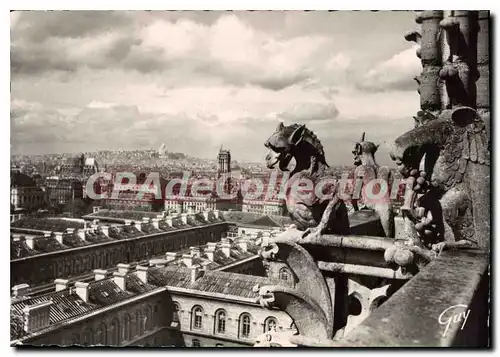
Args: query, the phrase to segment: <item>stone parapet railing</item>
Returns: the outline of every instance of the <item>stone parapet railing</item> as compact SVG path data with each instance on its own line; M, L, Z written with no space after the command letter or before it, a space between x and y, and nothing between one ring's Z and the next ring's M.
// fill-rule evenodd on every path
M323 341L293 335L291 342L299 346L320 347L431 347L487 347L491 345L491 337L489 325L489 285L490 281L489 268L489 254L476 250L466 251L445 251L398 290L382 305L376 309L344 338L339 341L323 340Z

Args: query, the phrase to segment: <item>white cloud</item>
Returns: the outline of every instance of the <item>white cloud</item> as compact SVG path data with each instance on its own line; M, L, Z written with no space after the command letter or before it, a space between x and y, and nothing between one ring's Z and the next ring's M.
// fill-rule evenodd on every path
M335 105L332 103L299 103L295 104L288 110L278 114L278 117L284 119L291 124L296 122L300 123L312 121L329 121L334 120L338 116L339 112Z
M258 15L240 15L225 12L202 21L203 13L193 16L182 15L156 16L116 13L111 22L108 14L100 12L96 23L92 12L85 17L51 12L30 15L30 21L18 21L12 42L13 148L17 150L41 137L38 150L48 151L74 148L157 147L164 141L173 151L184 151L190 155L210 156L223 144L233 149L236 157L248 159L260 158L261 143L271 134L280 118L290 122L302 122L324 132L334 150L337 142L360 134L355 129L356 120L370 118L371 124L366 127L386 133L380 123L389 123L401 118L410 118L418 109L418 96L415 90L402 92L398 86L399 80L413 83L411 72L414 67L406 62L415 59L414 50L400 53L406 44L403 39L401 44L390 41L374 55L373 38L389 36L388 26L382 25L386 32L377 35L378 27L370 25L371 32L363 37L361 29L350 26L357 15L349 15L350 21L337 17L334 24L328 14L315 17L311 13L306 21L288 21L299 15L287 14L285 23L280 25L273 21L280 16L267 18L268 24ZM367 86L354 87L360 77ZM389 95L380 91L388 88L395 91ZM390 59L377 65L381 57ZM331 27L336 28L333 36Z
M364 89L377 91L392 90L416 90L417 88L416 84L413 79L416 76L421 73L421 65L420 60L415 54L417 46L413 46L413 47L396 54L388 60L377 65L367 73L360 85Z
M88 104L87 107L90 108L111 108L119 105L117 103L113 103L103 102L94 100Z

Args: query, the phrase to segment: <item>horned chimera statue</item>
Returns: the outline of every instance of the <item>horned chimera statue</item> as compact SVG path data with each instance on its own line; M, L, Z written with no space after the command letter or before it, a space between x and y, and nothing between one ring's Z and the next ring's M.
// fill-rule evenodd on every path
M304 231L301 237L313 240L326 233L335 234L349 234L349 223L346 206L344 200L340 195L336 183L328 187L329 191L318 198L313 192L309 195L300 194L297 190L291 188L300 184L301 179L312 181L314 188L322 179L331 178L331 182L336 181L327 171L328 166L326 162L322 144L313 132L302 125L294 124L286 127L281 121L275 131L264 145L269 149L266 158L267 168L273 168L277 165L281 171L286 171L292 158L295 158L296 165L291 174L286 186L286 203L289 214L298 229Z
M353 191L353 199L351 200L354 210L365 209L369 209L375 211L378 215L386 237L394 237L394 224L393 209L390 200L390 194L391 188L389 187L391 172L389 168L379 166L376 161L375 154L381 144L377 145L370 141L365 141L365 133L363 132L360 141L356 143L352 152L354 156L354 164L356 167L354 174L355 188L357 181L362 181L360 201L354 197L357 193ZM369 186L371 180L376 180L385 182L385 193L383 197L375 199L370 198L370 193L376 194L379 192L367 192L366 189L372 191L375 186ZM378 183L378 189L383 189Z

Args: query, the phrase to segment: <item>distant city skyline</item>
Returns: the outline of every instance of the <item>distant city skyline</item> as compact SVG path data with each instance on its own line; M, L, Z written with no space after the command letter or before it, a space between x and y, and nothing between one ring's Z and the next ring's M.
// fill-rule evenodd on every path
M368 139L381 144L376 160L383 165L391 164L386 144L413 126L412 116L419 108L419 98L413 78L421 69L415 50L403 37L415 15L411 12L307 12L287 11L265 12L149 12L103 11L99 12L17 11L11 13L11 150L13 154L30 154L96 151L101 150L159 148L164 141L168 150L206 159L215 158L221 145L230 149L234 160L250 162L262 162L265 154L264 142L279 122L305 124L317 134L324 146L328 163L333 166L352 164L351 149L364 130Z

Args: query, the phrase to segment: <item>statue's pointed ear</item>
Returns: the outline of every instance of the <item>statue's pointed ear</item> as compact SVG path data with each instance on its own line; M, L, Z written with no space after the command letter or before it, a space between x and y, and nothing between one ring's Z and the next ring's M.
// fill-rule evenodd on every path
M363 142L365 138L365 132L362 133L364 134L362 134L360 142Z
M289 139L289 143L296 145L300 143L302 141L305 130L305 125L301 125L296 129L295 129L293 133L290 135Z
M280 122L277 127L276 130L277 132L281 131L284 127L284 126L283 122Z
M477 111L472 108L464 106L465 107L460 107L452 111L451 117L454 123L459 126L463 127L468 125L474 122L474 121L478 116Z

